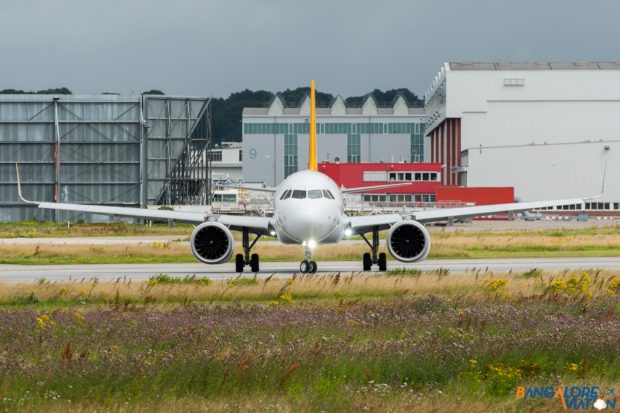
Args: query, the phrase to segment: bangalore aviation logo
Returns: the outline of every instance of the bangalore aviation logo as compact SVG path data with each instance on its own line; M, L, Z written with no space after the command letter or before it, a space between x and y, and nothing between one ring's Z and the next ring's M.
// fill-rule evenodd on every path
M598 411L615 409L617 400L613 389L609 388L603 388L599 386L584 386L554 387L550 386L530 387L518 386L516 393L517 399L530 400L543 398L550 399L558 399L565 410L594 410Z

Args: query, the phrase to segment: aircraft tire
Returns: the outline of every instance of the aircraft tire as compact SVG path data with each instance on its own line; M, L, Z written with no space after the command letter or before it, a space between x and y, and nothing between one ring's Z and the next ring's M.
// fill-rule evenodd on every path
M387 270L387 257L385 253L380 253L378 259L378 263L379 271L384 272Z
M317 263L315 261L311 261L309 262L310 266L309 271L311 273L316 273L316 272L318 268Z
M242 254L236 254L235 259L235 271L239 273L243 272L245 263L244 262L244 258Z
M250 263L251 271L255 273L259 272L259 255L257 254L252 254L251 256Z
M370 253L364 253L363 256L363 271L370 271L371 269L372 264L371 260Z
M300 264L300 272L304 273L308 273L310 269L310 262L307 260L302 260Z

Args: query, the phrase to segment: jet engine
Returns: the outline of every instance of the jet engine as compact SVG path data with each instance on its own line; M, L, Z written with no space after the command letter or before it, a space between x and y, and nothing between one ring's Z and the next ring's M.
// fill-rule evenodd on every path
M193 254L199 261L208 264L217 264L227 262L230 258L232 254L234 245L233 237L229 229L221 223L213 222L205 222L196 227L193 232L190 239L190 243Z
M391 227L387 235L387 246L390 253L395 259L404 262L414 262L423 260L428 256L430 249L430 235L423 225L415 221L401 221Z

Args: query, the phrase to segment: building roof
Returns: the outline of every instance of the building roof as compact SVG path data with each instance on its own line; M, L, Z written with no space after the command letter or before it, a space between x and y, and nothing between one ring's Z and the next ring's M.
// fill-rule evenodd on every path
M449 69L453 71L462 71L509 70L620 70L620 62L605 62L583 61L581 62L449 62Z
M372 94L368 94L362 99L362 103L360 107L348 107L344 99L337 95L332 101L330 107L318 107L316 110L317 115L322 116L360 115L399 116L426 116L425 108L411 107L408 101L400 93L395 97L390 107L378 107ZM278 97L274 98L269 107L243 107L243 116L277 116L281 115L298 116L303 115L308 113L309 97L306 95L297 107L287 107L283 105L283 101Z

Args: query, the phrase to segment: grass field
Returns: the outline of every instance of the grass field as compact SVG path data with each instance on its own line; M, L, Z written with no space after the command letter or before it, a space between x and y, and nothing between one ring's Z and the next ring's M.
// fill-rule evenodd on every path
M177 223L174 228L168 228L167 224L159 223L155 223L151 226L122 223L103 223L99 224L89 223L72 223L70 225L44 221L25 221L23 222L10 223L4 222L0 222L0 238L26 238L75 237L99 237L122 236L170 235L189 235L191 233L193 226L188 224L181 224Z
M538 257L599 257L620 255L620 226L612 226L565 230L541 231L445 231L435 228L431 229L431 246L430 258L515 258ZM145 242L141 244L90 245L84 244L74 244L60 245L47 243L43 238L40 243L14 245L0 244L0 264L70 264L195 262L188 245L180 242ZM363 253L369 251L365 244L360 242L323 246L318 247L315 251L315 260L360 260ZM260 254L262 261L296 261L303 256L303 247L280 245L275 249L272 243L259 241L253 251ZM240 252L240 242L236 242L236 252ZM189 232L189 228L180 228L176 230Z
M461 412L564 411L559 399L526 401L515 398L516 386L543 385L557 386L594 385L617 388L620 383L620 275L592 270L572 273L544 273L535 270L521 274L452 274L444 270L424 274L418 271L395 270L383 276L337 274L285 279L240 278L228 281L212 281L205 278L174 279L163 274L145 282L84 280L70 283L41 282L21 285L0 285L0 404L4 411L98 412L111 411L305 411L410 411Z

